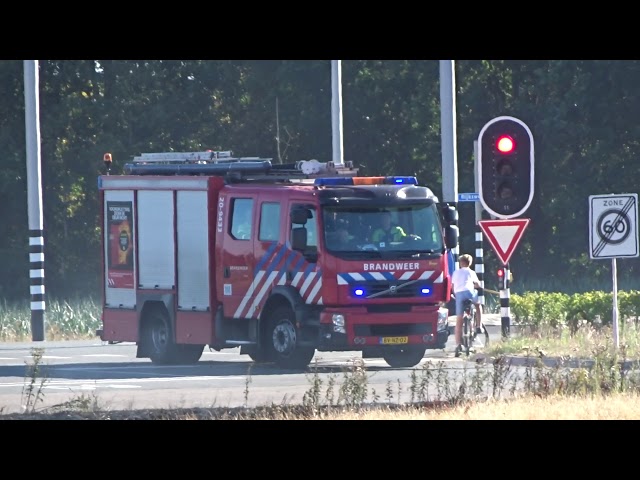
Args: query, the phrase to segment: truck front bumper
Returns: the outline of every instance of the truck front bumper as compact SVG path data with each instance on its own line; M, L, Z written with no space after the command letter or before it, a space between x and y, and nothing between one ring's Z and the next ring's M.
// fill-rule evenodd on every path
M320 315L320 324L318 344L318 351L343 351L362 350L372 347L401 346L405 345L422 346L426 348L437 348L443 337L437 330L438 306L415 306L407 310L399 312L381 313L375 313L367 312L366 308L325 309Z

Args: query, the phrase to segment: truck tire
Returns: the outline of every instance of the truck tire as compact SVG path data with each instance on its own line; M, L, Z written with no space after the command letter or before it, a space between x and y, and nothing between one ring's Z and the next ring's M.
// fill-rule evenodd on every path
M418 365L423 358L426 352L426 347L421 347L410 346L399 349L395 349L383 355L383 358L388 365L394 368L409 368Z
M252 361L256 363L269 363L270 361L268 354L263 347L259 347L256 345L249 346L243 346L240 352L241 354L245 354L249 356Z
M159 364L172 364L179 363L180 350L173 340L173 336L168 314L164 308L155 306L145 313L144 322L142 332L142 341L146 343L146 350L152 362Z
M295 324L295 315L291 308L287 306L283 306L275 309L269 316L266 332L263 344L267 357L271 359L278 367L286 369L303 369L307 368L315 353L314 347L301 347L298 343L298 338L300 333Z
M205 345L183 344L185 345L176 345L177 348L174 359L174 363L183 365L192 364L198 363L201 357L204 350Z
M254 352L248 353L248 355L254 363L270 363L270 360L267 354L263 351L258 351Z

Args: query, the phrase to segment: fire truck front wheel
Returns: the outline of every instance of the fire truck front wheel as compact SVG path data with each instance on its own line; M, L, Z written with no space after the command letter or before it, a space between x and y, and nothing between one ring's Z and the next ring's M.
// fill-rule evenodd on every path
M403 348L391 350L383 355L385 362L390 366L394 368L409 368L418 365L423 358L426 352L426 348L422 347L403 347Z
M280 368L295 369L303 369L307 367L311 361L315 353L315 348L299 345L300 332L295 323L295 315L292 309L286 306L282 306L275 309L269 318L265 334L264 345L268 355Z

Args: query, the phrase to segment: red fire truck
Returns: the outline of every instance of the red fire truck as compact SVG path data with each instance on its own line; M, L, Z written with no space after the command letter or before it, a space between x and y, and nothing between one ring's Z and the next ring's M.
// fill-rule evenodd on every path
M350 162L340 165L312 160L279 165L264 157L234 157L230 151L143 153L124 165L124 174L109 174L111 154L105 154L107 173L97 178L102 212L104 266L102 324L97 334L104 342L136 342L138 356L159 364L181 364L198 362L206 346L216 351L237 347L255 361L273 363L283 368L306 368L317 351L361 351L363 358L382 357L391 367L411 367L419 364L427 349L443 348L449 334L447 322L451 285L446 252L458 243L457 214L453 207L443 207L429 187L418 185L415 177L392 176L361 177ZM391 221L393 234L385 237L381 222L385 217Z

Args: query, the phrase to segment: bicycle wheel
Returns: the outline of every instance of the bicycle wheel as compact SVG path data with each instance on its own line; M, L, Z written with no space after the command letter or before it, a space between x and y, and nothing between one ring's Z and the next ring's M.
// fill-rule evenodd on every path
M484 348L488 347L490 342L490 338L489 333L484 322L480 321L480 328L481 332L476 333L477 315L477 310L475 310L475 306L472 306L473 310L473 316L472 323L473 331L472 342L476 344L476 346L480 348Z
M487 329L484 323L483 322L481 326L484 334L484 346L485 348L489 346L490 342L490 337Z
M468 357L472 346L474 330L473 319L473 315L469 314L469 312L465 312L463 318L462 345L465 353Z

